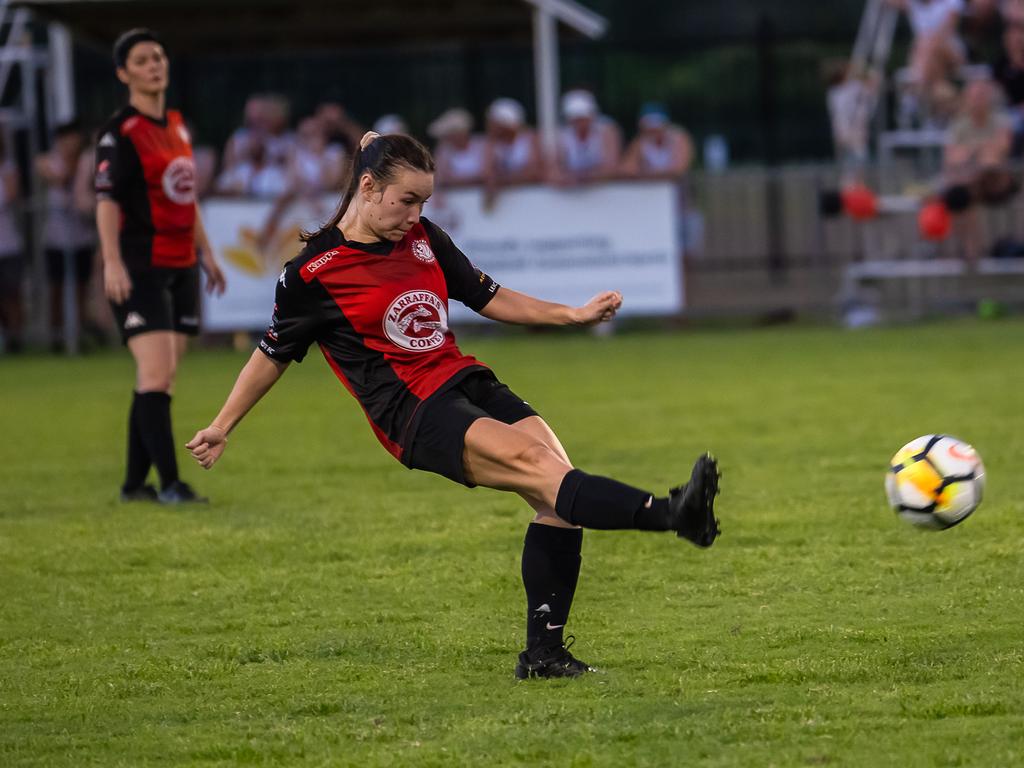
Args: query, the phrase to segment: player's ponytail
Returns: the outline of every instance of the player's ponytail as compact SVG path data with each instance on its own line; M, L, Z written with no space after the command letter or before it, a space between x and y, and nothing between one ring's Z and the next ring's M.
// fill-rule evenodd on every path
M335 213L315 232L301 232L300 240L307 242L338 226L356 195L363 175L368 172L376 184L383 187L392 182L400 166L432 174L435 169L434 159L428 149L415 139L403 134L391 134L381 135L368 131L363 137L352 158L348 183L344 194Z

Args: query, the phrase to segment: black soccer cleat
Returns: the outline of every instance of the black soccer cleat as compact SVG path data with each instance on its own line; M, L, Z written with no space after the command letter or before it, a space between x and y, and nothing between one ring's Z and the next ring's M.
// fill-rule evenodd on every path
M166 488L160 491L158 497L159 502L166 505L189 504L204 504L208 502L208 498L199 495L186 483L180 480L172 483Z
M677 536L687 539L699 547L706 548L711 546L720 534L719 522L714 513L714 500L719 491L718 483L720 476L716 460L709 454L704 454L695 462L689 482L669 491L669 501L671 529L677 531Z
M521 652L515 670L515 677L520 680L532 678L575 678L598 670L575 658L569 651L575 640L574 636L569 636L566 643L557 646Z
M152 485L146 484L130 490L128 490L122 487L120 494L120 502L158 502L158 493Z

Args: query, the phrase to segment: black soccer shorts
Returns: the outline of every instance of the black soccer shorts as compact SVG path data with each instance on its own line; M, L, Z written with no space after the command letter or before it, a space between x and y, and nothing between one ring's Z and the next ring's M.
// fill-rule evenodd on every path
M121 333L123 342L136 335L154 331L173 331L193 336L199 333L199 266L183 268L152 268L131 272L132 290L128 299L122 304L110 303Z
M463 460L466 431L479 418L491 418L510 425L530 416L539 415L532 407L516 395L488 369L469 374L457 384L424 402L416 431L409 448L403 455L403 463L412 468L436 473L469 487L475 486L466 479Z

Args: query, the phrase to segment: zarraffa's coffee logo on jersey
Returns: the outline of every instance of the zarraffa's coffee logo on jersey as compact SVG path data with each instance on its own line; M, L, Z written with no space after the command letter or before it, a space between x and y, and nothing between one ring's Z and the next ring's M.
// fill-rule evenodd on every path
M435 349L443 345L447 328L447 312L444 304L437 295L428 291L410 291L399 296L391 305L384 316L383 329L386 336L395 344L401 348L412 351L421 352Z
M194 191L195 183L195 168L192 158L185 156L180 156L171 161L165 169L162 179L162 186L165 194L169 200L180 205L187 205L193 203L195 199Z

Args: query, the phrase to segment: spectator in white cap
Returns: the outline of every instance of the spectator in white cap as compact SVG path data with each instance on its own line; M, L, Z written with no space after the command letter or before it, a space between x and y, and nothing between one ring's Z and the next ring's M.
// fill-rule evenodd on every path
M472 133L474 123L472 115L466 110L461 108L453 108L444 112L428 126L427 133L437 141L434 152L436 165L435 179L438 186L448 187L481 184L484 178L485 162L485 141L483 137Z
M508 98L498 98L488 107L485 161L485 183L491 199L501 187L516 184L536 183L542 179L541 149L537 133L525 124L525 111L518 101Z
M667 110L663 105L651 102L644 105L641 109L638 122L639 133L629 145L624 156L621 168L622 175L628 178L645 179L676 179L688 172L693 161L694 151L691 138L685 130L671 123Z
M557 173L555 182L565 184L577 184L613 178L617 174L622 147L621 132L611 119L600 114L594 97L588 90L576 89L564 94L562 100L562 112L565 124L560 132L557 151Z
M408 126L404 119L398 114L389 113L381 116L373 123L372 131L381 135L394 134L409 135L409 131Z

